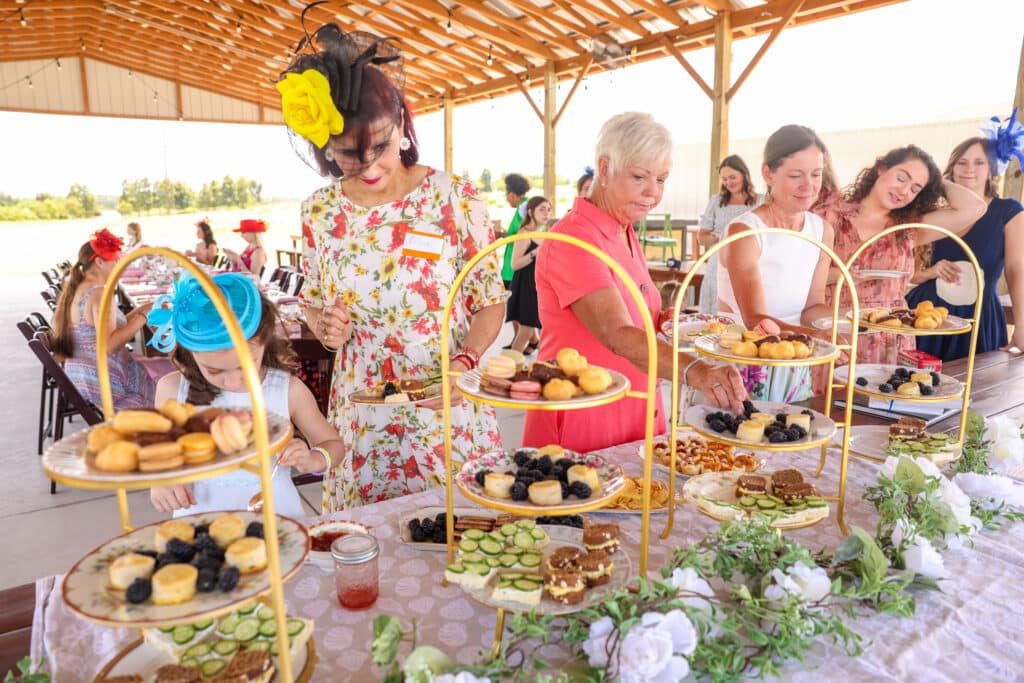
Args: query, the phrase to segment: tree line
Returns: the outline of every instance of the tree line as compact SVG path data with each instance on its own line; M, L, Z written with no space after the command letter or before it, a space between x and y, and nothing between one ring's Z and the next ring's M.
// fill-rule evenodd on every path
M505 187L504 180L506 173L502 173L496 178L492 175L492 171L488 168L484 168L479 177L474 181L481 192L504 191ZM544 180L543 175L534 175L524 174L533 188L544 188ZM556 185L569 185L575 183L575 179L571 179L556 175ZM461 177L473 180L472 176L468 170L464 170Z
M100 214L96 197L83 185L75 183L64 197L41 193L32 198L15 198L0 191L0 221L48 220L89 217Z

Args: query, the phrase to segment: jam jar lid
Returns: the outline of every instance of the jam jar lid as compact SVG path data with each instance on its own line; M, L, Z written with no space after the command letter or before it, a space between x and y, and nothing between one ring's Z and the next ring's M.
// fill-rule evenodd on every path
M331 553L334 560L343 564L358 564L374 558L379 554L379 545L377 539L372 535L365 533L350 533L336 539L331 546Z

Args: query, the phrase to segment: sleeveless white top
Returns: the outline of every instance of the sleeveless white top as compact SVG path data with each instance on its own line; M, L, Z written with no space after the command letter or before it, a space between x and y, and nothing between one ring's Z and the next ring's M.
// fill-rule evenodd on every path
M759 268L765 293L768 314L786 323L799 325L802 311L805 307L815 269L820 256L820 250L810 243L780 234L756 235L760 248ZM741 310L737 304L728 271L721 267L718 272L718 288L719 300L737 313ZM824 231L823 219L813 213L805 212L803 228L801 232L820 241ZM751 210L732 221L757 229L770 227Z
M260 481L257 475L246 470L239 469L213 478L194 482L193 489L196 505L175 511L175 517L198 513L228 510L246 510L251 497L260 490ZM298 519L308 516L297 490L291 479L291 469L282 467L278 469L272 481L275 513ZM291 377L288 372L278 369L268 369L262 385L267 412L287 417L291 414L288 405L288 389ZM212 401L211 406L225 408L252 408L248 392L222 392ZM179 386L177 400L184 403L187 399L189 384L183 377Z

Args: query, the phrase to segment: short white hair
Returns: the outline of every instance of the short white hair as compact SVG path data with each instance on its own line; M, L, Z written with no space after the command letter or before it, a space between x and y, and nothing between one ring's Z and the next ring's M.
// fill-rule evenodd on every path
M651 114L640 112L627 112L612 117L602 127L599 133L595 153L595 162L604 157L608 158L609 174L613 175L620 169L635 163L671 163L673 144L670 132L665 126L655 120ZM595 163L595 169L600 165Z

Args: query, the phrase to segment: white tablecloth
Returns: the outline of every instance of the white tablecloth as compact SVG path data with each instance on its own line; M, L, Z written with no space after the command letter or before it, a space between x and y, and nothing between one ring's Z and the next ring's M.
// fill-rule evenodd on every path
M867 613L851 625L867 639L864 655L853 659L824 642L814 647L804 663L793 662L785 666L783 680L819 683L823 680L974 683L1024 680L1024 645L1018 635L1024 598L1024 524L996 533L982 533L972 547L946 554L946 565L955 577L949 594L926 591L917 592L917 614L911 619ZM443 504L441 489L333 515L373 526L381 545L381 596L373 608L358 613L340 609L335 597L332 576L309 564L285 587L289 613L314 619L318 661L313 681L378 680L381 674L369 660L373 616L380 614L399 615L407 625L415 617L421 643L437 645L463 663L476 662L479 650L490 646L495 623L495 613L465 596L459 587L440 585L447 555L402 545L398 536L398 519L425 506ZM91 680L109 659L137 636L133 630L98 627L70 613L60 598L60 577L50 577L37 581L37 608L32 641L33 656L45 655L58 682ZM649 565L652 575L666 562L672 548L695 542L718 524L685 506L677 512L676 527L667 541L659 538L665 515L653 515ZM873 482L879 464L850 458L847 522L873 531L877 518L874 509L859 499L865 487ZM813 549L834 548L841 538L834 517L812 528L787 533ZM599 515L603 521L620 521L625 549L638 568L640 532L640 517ZM794 466L811 475L818 461L818 451L769 455L768 470ZM838 451L832 450L824 472L815 483L825 495L836 492L839 466ZM627 472L638 473L637 443L604 450L606 457L627 465ZM556 666L560 652L552 654Z

